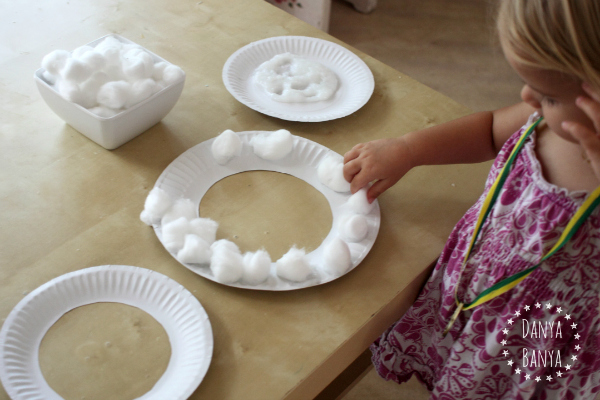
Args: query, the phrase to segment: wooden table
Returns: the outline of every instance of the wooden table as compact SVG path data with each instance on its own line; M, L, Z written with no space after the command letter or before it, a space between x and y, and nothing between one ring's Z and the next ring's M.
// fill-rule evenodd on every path
M235 131L287 129L342 154L359 142L398 135L465 115L470 110L353 48L372 70L375 80L374 95L362 109L344 118L320 123L287 122L257 113L235 100L226 90L221 79L222 66L232 53L249 42L280 35L302 35L323 38L350 47L261 0L218 0L188 1L130 0L125 2L104 0L38 2L25 0L3 3L0 27L0 152L0 323L25 294L55 277L87 267L112 264L132 265L158 271L182 284L199 299L210 317L215 341L213 360L205 378L190 399L312 399L369 346L372 340L408 308L426 276L428 266L437 256L454 224L481 192L488 165L417 168L380 198L381 228L374 246L364 262L348 274L328 284L289 292L265 292L230 288L202 278L183 267L165 251L153 231L138 220L146 196L163 170L182 152L228 128ZM44 55L57 48L70 50L112 32L127 37L186 70L187 80L181 99L161 123L114 151L105 150L64 123L44 104L31 78ZM292 194L272 187L267 195L284 200ZM225 198L223 208L234 208L241 199ZM0 388L0 400L9 398Z

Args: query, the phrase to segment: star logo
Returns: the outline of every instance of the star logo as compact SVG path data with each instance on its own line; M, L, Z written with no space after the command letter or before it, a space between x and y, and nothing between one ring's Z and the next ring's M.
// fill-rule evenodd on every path
M569 351L567 348L556 349L544 348L544 346L552 346L553 341L547 342L539 335L552 335L553 329L563 329L561 336L565 333L564 329L569 325L574 331L572 337L578 340L582 337L576 330L578 324L572 321L572 315L567 313L562 315L563 308L559 305L554 306L550 301L542 305L539 301L532 306L526 305L514 312L513 316L507 315L506 325L501 331L504 337L499 339L499 343L503 346L509 346L508 339L511 335L511 330L520 329L520 325L523 325L523 338L532 338L531 348L524 347L520 350L522 355L522 362L518 351L510 347L502 349L500 355L507 360L507 367L514 367L514 374L524 376L525 380L534 380L539 383L543 378L548 382L552 382L566 375L568 370L575 369L574 364L577 360L577 355L567 356ZM570 359L572 364L557 364L551 374L545 375L535 373L534 369L541 368L540 361L544 353L549 351L564 352L563 361ZM528 315L524 313L531 310L535 307L543 312L547 311L546 317L540 316L539 312L533 315ZM580 344L575 344L574 349L577 353L583 348ZM559 319L564 316L564 321ZM511 356L517 358L511 360ZM535 356L537 362L533 362Z

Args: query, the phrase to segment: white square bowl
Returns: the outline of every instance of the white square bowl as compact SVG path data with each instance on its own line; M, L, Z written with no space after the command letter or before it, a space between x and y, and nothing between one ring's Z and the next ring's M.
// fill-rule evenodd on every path
M143 101L108 118L98 116L87 109L62 97L53 86L46 81L43 76L45 70L41 68L34 72L34 79L41 96L54 113L75 129L104 148L111 150L118 147L139 135L162 120L171 110L178 100L182 92L185 81L185 73L178 80L159 91ZM87 44L89 46L94 47L110 35L125 44L137 44L125 38L115 34L111 34L100 38ZM146 49L140 46L152 56L155 63L167 61Z

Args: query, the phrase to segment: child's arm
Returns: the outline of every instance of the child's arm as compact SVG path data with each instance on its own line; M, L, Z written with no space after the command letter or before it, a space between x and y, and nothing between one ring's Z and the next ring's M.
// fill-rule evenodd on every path
M491 112L480 112L436 126L413 132L397 138L378 140L357 145L344 155L344 176L351 184L351 189L353 193L371 182L376 180L367 193L370 202L394 184L415 166L480 162L493 159L506 140L523 125L534 109L523 102L515 105Z

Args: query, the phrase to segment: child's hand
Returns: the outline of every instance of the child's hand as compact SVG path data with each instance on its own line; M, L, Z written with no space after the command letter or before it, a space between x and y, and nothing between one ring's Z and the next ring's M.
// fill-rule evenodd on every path
M409 150L402 137L392 139L383 139L365 143L358 144L345 154L344 159L345 166L343 170L345 179L351 183L351 191L354 193L371 182L376 181L369 189L367 193L368 202L371 202L394 184L411 169L410 154Z
M577 106L583 110L593 123L594 129L590 129L578 123L568 121L562 122L562 127L572 135L577 140L584 150L588 159L589 160L597 178L600 180L600 93L592 89L589 85L584 83L582 87L589 97L579 97L576 102Z

